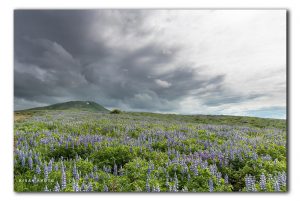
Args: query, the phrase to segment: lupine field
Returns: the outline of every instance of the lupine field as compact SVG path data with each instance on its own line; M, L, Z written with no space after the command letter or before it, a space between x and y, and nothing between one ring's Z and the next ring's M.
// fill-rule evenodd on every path
M285 120L272 120L253 118L245 118L239 121L226 120L226 116L221 117L215 116L207 120L193 116L170 115L143 113L125 113L115 114L86 111L44 111L21 116L15 119L14 128L14 190L18 192L283 192L287 191L286 131Z

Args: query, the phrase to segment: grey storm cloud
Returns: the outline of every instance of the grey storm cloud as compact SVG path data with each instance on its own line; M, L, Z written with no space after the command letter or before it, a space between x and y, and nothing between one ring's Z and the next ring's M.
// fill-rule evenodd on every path
M198 79L194 70L186 66L177 68L154 78L166 81L173 84L167 89L163 89L150 77L158 70L165 65L173 62L177 49L173 47L172 54L164 54L162 44L148 44L128 53L125 46L115 50L106 45L106 40L94 42L87 32L89 24L95 17L94 11L31 11L21 10L15 12L15 97L46 103L67 98L85 98L87 94L97 100L108 100L102 104L114 107L108 101L112 99L128 105L132 108L149 109L170 109L176 106L175 102L193 89L198 88L215 80L217 83L222 81L219 77L210 79ZM128 25L141 25L144 14L134 11L104 11L98 22L103 29L114 26L126 36L135 27ZM110 23L109 15L120 15L124 21ZM139 30L141 37L148 33ZM145 61L140 61L145 57Z
M225 84L228 75L223 72L208 74L202 70L209 68L205 63L201 66L188 60L177 60L185 48L181 43L172 42L168 43L153 34L157 30L161 31L159 27L147 26L147 23L151 23L153 11L147 10L16 10L14 14L14 92L16 109L21 109L31 106L35 103L42 105L52 104L60 101L77 100L94 100L107 107L119 107L123 109L170 112L177 110L181 101L190 96L207 106L216 106L224 104L241 102L265 96L257 92L242 94L231 91ZM170 19L164 23L169 24Z

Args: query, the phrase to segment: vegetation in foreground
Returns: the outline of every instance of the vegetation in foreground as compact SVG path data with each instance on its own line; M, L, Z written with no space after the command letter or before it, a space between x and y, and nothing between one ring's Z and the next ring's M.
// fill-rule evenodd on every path
M286 139L285 120L264 119L245 117L215 116L193 116L116 112L110 113L103 111L55 110L47 108L42 110L30 110L16 113L14 132L14 190L18 192L38 192L43 191L66 192L140 192L229 192L233 191L254 192L270 192L279 191L283 192L287 190L286 177Z

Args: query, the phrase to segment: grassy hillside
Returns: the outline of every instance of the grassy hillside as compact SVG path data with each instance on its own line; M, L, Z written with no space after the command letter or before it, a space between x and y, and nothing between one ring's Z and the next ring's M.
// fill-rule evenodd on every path
M154 120L160 120L175 121L187 123L211 124L218 125L244 126L250 127L261 128L269 128L286 129L286 120L280 119L260 118L254 117L240 116L218 115L186 115L168 114L164 114L144 112L122 112L124 116L129 115L135 118L150 118ZM90 101L69 101L71 102L60 103L44 107L39 107L15 112L15 120L22 120L31 116L39 115L43 115L44 111L69 110L75 111L106 112L110 111L98 104L94 102Z
M240 116L218 115L188 115L166 114L153 113L139 112L129 112L128 114L132 115L133 116L140 117L144 116L151 117L155 119L160 119L173 121L174 120L180 121L180 122L205 124L224 125L239 126L243 126L261 128L271 128L286 129L286 120L282 119L261 118L255 117Z
M60 103L47 106L43 107L39 107L33 108L27 110L23 110L26 112L27 111L31 111L48 110L82 110L87 111L85 110L92 111L101 111L106 112L110 111L97 103L90 101L70 101L68 102Z

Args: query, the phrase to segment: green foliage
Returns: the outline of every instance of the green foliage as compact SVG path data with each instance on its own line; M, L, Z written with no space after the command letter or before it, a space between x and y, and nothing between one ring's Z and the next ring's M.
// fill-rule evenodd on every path
M113 167L114 164L120 165L124 165L125 164L131 160L136 156L136 153L132 152L130 152L130 147L128 146L120 145L122 146L110 147L102 147L101 150L94 152L91 156L91 157L94 161L94 163L101 167L102 167L105 165L107 165Z
M110 114L121 114L122 112L122 111L118 109L115 109L111 111Z

